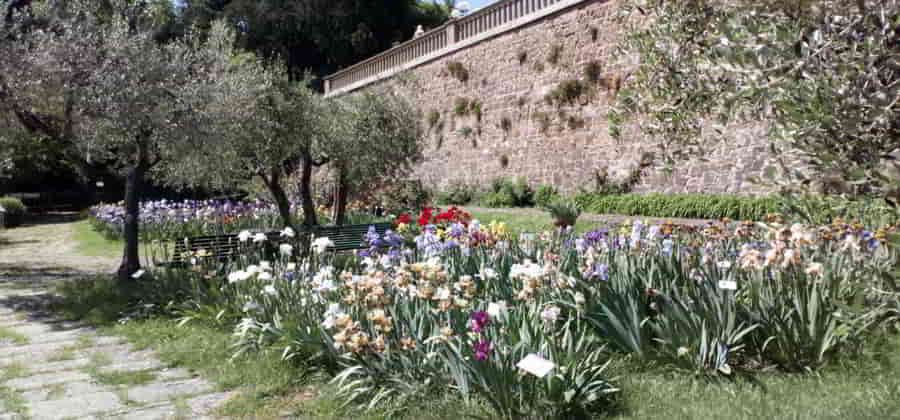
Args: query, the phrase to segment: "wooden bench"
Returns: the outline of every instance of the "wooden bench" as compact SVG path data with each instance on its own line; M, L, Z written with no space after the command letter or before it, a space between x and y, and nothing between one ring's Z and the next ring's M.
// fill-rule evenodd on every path
M175 241L172 259L172 263L181 263L189 261L192 257L201 258L229 259L239 255L242 246L252 245L252 238L245 242L240 241L237 234L225 234L182 238L184 239ZM342 252L363 249L367 246L364 238L370 227L374 226L379 235L383 235L387 230L392 228L392 223L374 223L369 224L334 226L317 226L307 230L302 230L289 242L297 242L306 238L311 234L313 238L328 237L335 245L328 249L335 252ZM287 238L282 238L280 232L266 232L268 246L280 243L288 242Z

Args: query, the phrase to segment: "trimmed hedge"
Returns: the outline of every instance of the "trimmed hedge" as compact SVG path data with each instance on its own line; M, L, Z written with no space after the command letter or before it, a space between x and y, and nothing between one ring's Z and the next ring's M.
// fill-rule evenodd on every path
M730 218L736 220L763 220L766 215L780 211L780 200L776 197L750 197L715 194L637 194L603 195L587 193L577 196L576 201L587 212L603 214L616 214L634 216L710 219Z
M20 199L12 197L0 197L0 207L4 208L6 212L3 222L6 227L14 227L19 225L23 222L27 212L27 208Z

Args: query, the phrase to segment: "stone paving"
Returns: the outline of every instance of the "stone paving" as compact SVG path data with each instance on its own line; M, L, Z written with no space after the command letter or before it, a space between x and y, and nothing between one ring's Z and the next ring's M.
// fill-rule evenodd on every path
M13 419L145 419L216 418L214 411L232 395L214 389L213 385L183 369L165 367L151 351L135 349L121 338L101 335L91 328L71 322L60 321L44 310L54 298L47 290L49 285L93 272L109 270L110 259L82 258L72 254L72 244L65 242L69 226L60 223L54 230L43 226L35 227L39 235L25 227L0 235L7 244L0 244L0 420ZM52 261L47 255L58 255L65 264L51 267L39 264L39 260Z

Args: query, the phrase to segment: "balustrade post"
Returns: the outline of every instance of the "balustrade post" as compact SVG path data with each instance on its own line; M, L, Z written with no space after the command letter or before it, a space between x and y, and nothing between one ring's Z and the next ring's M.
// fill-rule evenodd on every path
M456 33L456 22L450 22L446 28L446 38L447 36L446 45L448 48L457 42Z

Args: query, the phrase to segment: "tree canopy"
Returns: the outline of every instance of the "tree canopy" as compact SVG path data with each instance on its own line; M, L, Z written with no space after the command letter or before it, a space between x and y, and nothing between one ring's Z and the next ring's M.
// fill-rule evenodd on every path
M177 17L169 26L167 33L174 36L193 26L206 29L217 19L223 19L236 28L239 47L252 51L267 59L279 58L285 62L293 78L300 79L306 71L320 77L362 60L389 48L394 44L411 38L418 25L429 28L438 26L448 19L456 1L444 0L266 0L183 0L178 6Z
M624 56L637 56L641 63L618 97L617 111L611 114L613 135L620 135L623 123L635 120L641 127L641 133L659 141L664 156L671 165L684 158L703 154L702 128L712 122L723 124L745 121L763 122L769 126L768 139L778 164L773 166L770 178L790 192L815 191L857 197L883 197L895 203L900 201L900 36L900 0L798 0L792 1L694 0L671 2L634 0L624 14L631 18Z

